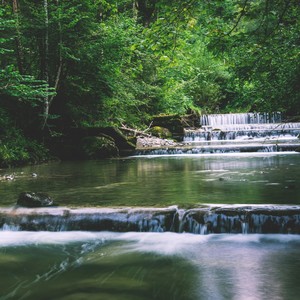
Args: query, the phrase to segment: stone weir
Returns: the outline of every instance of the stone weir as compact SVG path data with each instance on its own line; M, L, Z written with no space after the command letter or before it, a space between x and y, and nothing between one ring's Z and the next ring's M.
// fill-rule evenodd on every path
M184 127L184 134L182 142L175 145L156 147L144 147L136 149L135 155L159 155L200 154L223 153L261 152L300 151L300 123L292 122L287 123L282 121L281 113L275 113L248 113L222 114L202 115L199 120L199 124L197 128Z
M186 129L185 134L183 140L186 143L190 142L213 141L233 141L231 140L239 141L243 141L258 140L266 142L270 140L280 141L285 140L292 140L297 141L297 138L300 134L300 123L287 123L285 124L260 124L238 125L227 125L219 126L215 128L208 128L204 127L197 129Z
M247 143L221 144L214 144L192 145L161 147L140 149L136 149L135 155L139 156L146 155L179 155L186 154L184 155L201 154L211 154L234 153L242 153L265 152L289 152L298 151L300 147L300 143L297 141L293 143L284 142L268 141L269 142L261 143L254 142L252 143Z
M49 208L0 208L0 230L14 231L105 231L126 232L130 231L137 232L169 232L203 234L214 234L225 233L236 234L259 233L266 234L270 233L285 234L300 234L300 206L270 205L204 205L200 207L191 209L179 209L175 206L164 208L78 208L74 209L53 207Z
M297 139L300 133L300 123L294 122L283 122L282 117L280 112L275 112L271 113L244 113L222 114L201 115L199 122L199 128L195 130L191 130L187 129L185 133L184 140L186 142L208 141L221 140L251 140L258 141L260 140L267 141L271 139L276 140L292 140Z

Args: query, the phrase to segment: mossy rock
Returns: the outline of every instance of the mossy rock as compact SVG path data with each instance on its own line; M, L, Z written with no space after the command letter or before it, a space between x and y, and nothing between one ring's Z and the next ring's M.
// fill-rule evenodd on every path
M89 159L99 159L113 157L118 157L119 155L119 150L114 141L115 140L108 136L89 136L82 139L82 149L84 153L84 156Z
M167 128L172 134L173 138L180 140L183 138L184 134L184 127L182 122L182 118L178 115L162 115L158 116L154 116L153 119L153 124L152 122L153 127L159 126L160 127Z
M150 129L150 133L155 136L161 138L171 138L172 136L172 134L169 129L163 127L157 126L155 126Z

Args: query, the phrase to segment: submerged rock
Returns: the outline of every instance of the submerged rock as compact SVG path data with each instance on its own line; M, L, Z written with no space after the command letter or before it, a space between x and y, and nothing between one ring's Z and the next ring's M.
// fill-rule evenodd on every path
M24 192L22 192L19 196L17 203L17 205L24 207L30 207L28 208L39 207L46 207L53 206L55 205L53 200L50 198L48 194L44 193Z

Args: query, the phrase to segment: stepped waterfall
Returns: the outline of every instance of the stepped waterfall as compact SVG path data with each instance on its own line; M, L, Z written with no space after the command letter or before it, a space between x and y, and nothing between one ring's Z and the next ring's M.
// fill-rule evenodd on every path
M163 147L156 149L140 149L135 153L138 155L144 155L197 154L257 152L270 152L293 151L299 148L300 123L294 122L283 122L281 113L276 112L272 113L243 113L221 114L214 114L202 115L199 120L199 128L185 128L182 145L174 147Z
M184 138L174 146L160 146L137 150L136 155L114 159L85 161L61 161L16 168L10 171L13 176L0 175L0 272L1 276L0 299L120 299L124 300L173 299L201 300L206 299L298 299L300 292L298 281L300 274L300 166L299 142L300 123L284 122L280 113L246 113L235 114L201 115L196 128L184 128ZM40 201L54 206L44 207L35 207L39 196ZM32 202L24 201L28 194Z
M300 123L287 123L282 121L281 113L278 112L274 113L247 113L225 114L204 115L200 117L200 130L188 131L185 137L185 141L218 140L252 140L256 141L260 139L292 139L290 140L296 139L300 132Z
M272 205L250 205L245 206L231 205L216 206L208 205L193 209L180 209L176 206L165 208L151 208L147 207L112 209L95 208L85 209L56 208L26 209L18 207L0 209L0 229L4 231L72 231L76 230L91 231L101 231L106 230L124 232L130 231L141 232L167 232L204 234L215 233L295 233L300 234L300 206ZM216 154L220 155L230 153L236 154L267 153L293 153L300 146L298 137L300 133L300 123L283 123L281 113L247 113L202 115L199 120L199 128L186 128L183 141L180 146L172 147L160 147L156 149L143 149L137 151L137 157L147 155L161 156L186 155ZM285 189L290 190L296 189L297 184L295 179L290 179L286 184ZM228 180L220 176L219 181Z

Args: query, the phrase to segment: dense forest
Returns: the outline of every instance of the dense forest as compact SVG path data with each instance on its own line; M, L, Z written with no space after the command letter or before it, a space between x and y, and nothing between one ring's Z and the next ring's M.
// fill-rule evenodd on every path
M160 0L39 0L2 0L0 8L0 159L2 166L41 161L49 156L49 141L64 134L66 128L83 127L127 126L141 129L149 125L153 115L170 114L266 111L280 111L289 116L300 115L300 8L298 0L176 0L172 1Z

